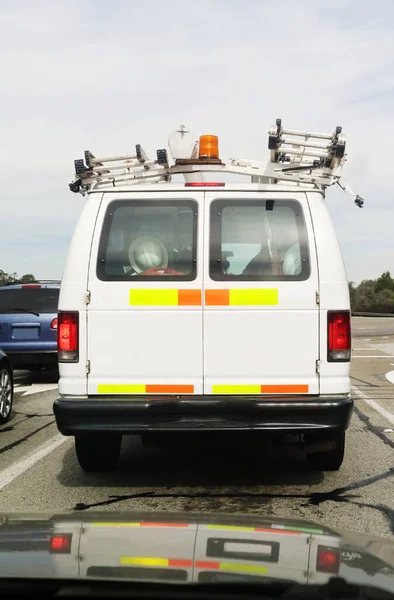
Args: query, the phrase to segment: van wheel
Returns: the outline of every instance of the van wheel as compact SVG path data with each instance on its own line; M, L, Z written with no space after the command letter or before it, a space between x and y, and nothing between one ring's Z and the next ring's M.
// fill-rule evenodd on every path
M118 463L121 449L122 435L120 434L94 433L90 434L80 434L75 436L75 448L79 464L84 471L91 472L102 472L114 470Z
M340 469L344 458L345 448L345 433L342 432L329 441L334 441L335 447L329 450L326 450L319 452L310 453L306 455L306 460L309 467L314 470L323 471L336 471Z

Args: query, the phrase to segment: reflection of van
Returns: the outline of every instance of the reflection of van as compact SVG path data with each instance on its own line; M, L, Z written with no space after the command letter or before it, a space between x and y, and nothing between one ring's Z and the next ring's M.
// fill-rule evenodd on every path
M170 583L219 583L238 581L263 582L272 581L307 583L324 583L340 571L340 536L309 522L289 522L273 524L267 519L259 519L257 524L251 519L239 519L234 523L234 517L228 516L215 521L214 516L205 516L185 523L185 516L175 518L167 513L164 523L156 515L148 520L131 518L106 513L105 518L97 513L84 515L81 519L58 516L54 522L54 539L58 540L59 551L52 549L51 556L56 577L111 578Z
M271 162L232 161L228 166L219 161L215 136L201 136L199 159L194 146L186 159L183 144L171 144L177 162L169 168L165 151L158 151L158 161L148 161L139 145L136 156L97 159L87 152L84 161L76 161L76 181L70 186L73 191L88 192L88 199L74 234L64 272L59 305L59 327L60 397L53 406L60 432L74 436L79 464L86 470L110 469L117 463L123 434L219 432L260 432L266 435L295 434L305 445L308 461L313 469L338 470L343 460L345 437L352 409L349 379L350 343L350 317L348 288L340 248L324 202L325 186L338 182L344 159L344 141L339 129L331 136L284 131L279 123L270 133ZM251 183L219 182L222 171L251 176ZM286 144L287 134L297 134L297 146ZM169 182L174 174L183 174L187 183ZM324 144L308 141L314 136L323 138ZM210 172L210 181L201 181L203 172Z
M13 515L0 515L0 577L19 577L21 573L28 578L50 577L61 582L65 578L142 581L148 583L214 583L253 582L261 585L275 583L289 589L294 582L311 586L324 583L337 576L350 583L393 591L394 566L378 557L383 549L389 560L394 548L394 542L348 531L336 532L322 525L308 521L251 516L179 513L97 512L85 511L81 513ZM367 550L373 544L378 555Z

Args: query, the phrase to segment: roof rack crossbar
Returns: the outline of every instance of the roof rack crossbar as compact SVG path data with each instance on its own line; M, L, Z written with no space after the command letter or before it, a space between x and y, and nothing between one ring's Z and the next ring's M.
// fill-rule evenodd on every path
M333 135L315 132L311 132L299 130L283 129L282 130L282 134L284 134L308 138L319 138L321 139L332 140Z

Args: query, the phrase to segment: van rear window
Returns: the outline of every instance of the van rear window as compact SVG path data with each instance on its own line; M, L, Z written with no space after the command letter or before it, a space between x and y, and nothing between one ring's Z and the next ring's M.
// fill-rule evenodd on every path
M251 200L214 200L211 205L210 268L210 278L218 281L245 280L252 281L307 280L310 273L310 264L306 228L301 205L297 201Z
M100 241L97 266L97 275L99 279L107 281L138 280L150 281L165 280L194 280L196 276L196 264L197 202L187 200L173 201L154 200L130 201L113 201L108 207L104 222Z

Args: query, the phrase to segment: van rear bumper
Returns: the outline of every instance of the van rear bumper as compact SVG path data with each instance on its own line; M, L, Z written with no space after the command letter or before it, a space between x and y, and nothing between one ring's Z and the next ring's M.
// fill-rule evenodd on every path
M101 396L77 399L69 397L58 398L54 403L54 411L58 428L63 435L70 436L82 433L103 432L117 432L123 434L142 434L146 432L211 432L264 431L273 433L319 433L334 434L347 428L349 424L354 401L349 397L321 397L301 396L283 397L239 396L235 397L217 396L165 396L111 397Z

